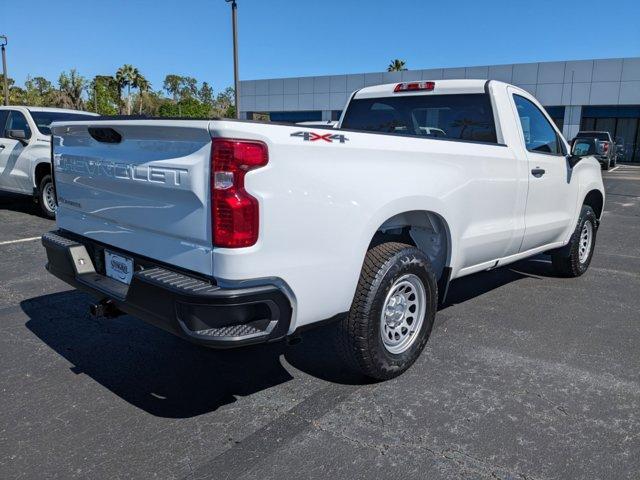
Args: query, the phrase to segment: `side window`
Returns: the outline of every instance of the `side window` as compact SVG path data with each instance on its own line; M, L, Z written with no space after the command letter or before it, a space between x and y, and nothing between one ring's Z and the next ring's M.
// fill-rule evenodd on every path
M24 130L27 139L31 139L31 130L25 117L21 112L15 111L11 111L9 115L9 119L6 126L6 130Z
M7 110L0 110L0 138L6 138L5 130L5 126L7 122L9 111Z
M516 105L527 151L538 153L554 154L558 155L563 154L561 142L551 124L537 106L527 99L518 95L514 95L515 106Z

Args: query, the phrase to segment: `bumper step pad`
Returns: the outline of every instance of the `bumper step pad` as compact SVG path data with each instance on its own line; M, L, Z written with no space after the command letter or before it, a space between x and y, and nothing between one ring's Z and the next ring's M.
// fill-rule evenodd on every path
M111 300L117 308L181 337L206 346L223 348L274 341L287 335L291 319L292 309L288 297L275 285L262 285L232 289L221 287L204 278L198 277L187 272L179 273L165 268L127 252L122 252L134 259L135 270L130 285L116 281L96 271L90 252L99 252L106 247L87 239L57 231L43 234L42 242L47 251L48 262L47 268L50 272L68 283L93 295L102 300Z

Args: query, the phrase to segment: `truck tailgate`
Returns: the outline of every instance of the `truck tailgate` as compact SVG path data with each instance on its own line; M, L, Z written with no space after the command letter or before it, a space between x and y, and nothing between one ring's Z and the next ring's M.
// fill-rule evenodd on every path
M72 122L53 125L54 174L58 203L57 222L59 227L117 248L208 275L212 274L209 179L211 140L207 121L146 120Z

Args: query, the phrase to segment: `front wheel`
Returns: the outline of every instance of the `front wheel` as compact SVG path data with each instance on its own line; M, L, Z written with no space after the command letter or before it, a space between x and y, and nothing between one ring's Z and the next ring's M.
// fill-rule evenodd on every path
M437 282L428 258L419 249L406 244L390 242L371 248L366 255L352 306L347 317L337 325L338 348L345 363L353 370L378 380L385 380L400 375L414 363L426 344L433 326L437 305Z
M590 264L593 254L595 246L597 227L597 218L592 208L587 205L583 205L581 211L578 223L569 243L566 247L552 254L552 264L556 272L564 276L571 277L576 277L580 276L586 272Z
M51 175L45 175L42 179L39 185L38 194L38 201L41 212L45 218L54 219L55 217L57 206L55 200L55 194L54 187Z

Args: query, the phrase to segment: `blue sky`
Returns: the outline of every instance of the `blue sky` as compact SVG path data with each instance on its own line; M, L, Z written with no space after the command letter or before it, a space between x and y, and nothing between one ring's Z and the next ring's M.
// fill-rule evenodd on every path
M405 59L409 69L575 59L640 56L640 0L507 1L427 0L239 0L240 74L243 79L382 71L393 58ZM7 0L2 8L9 11L0 22L0 34L9 35L8 59L10 75L21 85L28 75L57 79L61 71L76 67L88 79L97 74L112 74L124 63L133 63L159 89L166 73L189 75L210 82L217 91L232 84L232 64L230 8L223 0L56 0L31 0L27 3Z

